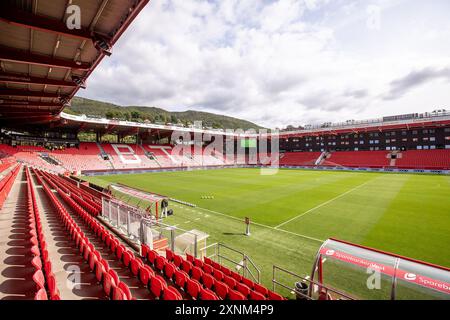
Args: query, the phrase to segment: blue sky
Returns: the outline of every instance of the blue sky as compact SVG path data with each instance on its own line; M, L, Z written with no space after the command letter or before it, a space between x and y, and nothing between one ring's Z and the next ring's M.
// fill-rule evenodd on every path
M81 92L82 96L123 105L139 105L156 106L175 111L190 109L224 114L244 118L269 127L362 119L387 115L429 111L442 108L450 109L450 40L450 0L381 0L363 1L341 0L263 0L184 1L152 0L114 48L113 55L102 63L89 80L88 89Z

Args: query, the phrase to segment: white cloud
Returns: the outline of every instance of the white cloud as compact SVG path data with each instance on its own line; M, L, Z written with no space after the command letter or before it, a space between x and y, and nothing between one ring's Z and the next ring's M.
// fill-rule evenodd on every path
M430 91L425 82L434 77L424 77L423 86L411 86L413 93L398 95L394 102L383 99L392 91L392 82L422 70L444 70L450 67L450 22L446 17L450 4L444 0L437 0L427 6L421 0L399 1L374 0L369 3L352 0L303 0L264 0L182 1L152 0L114 48L113 56L103 62L88 81L89 88L81 95L91 98L109 101L119 104L156 106L172 110L196 109L240 117L269 127L304 124L314 122L342 121L369 117L432 110L434 104L445 105L450 97L450 90L445 90L445 86L435 86L439 91L432 98L427 95ZM379 27L369 28L372 17L373 12L379 12ZM411 95L422 103L411 103Z

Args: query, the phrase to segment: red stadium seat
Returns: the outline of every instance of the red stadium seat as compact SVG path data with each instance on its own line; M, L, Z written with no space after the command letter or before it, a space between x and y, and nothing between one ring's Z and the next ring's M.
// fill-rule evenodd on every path
M256 284L255 282L254 289L255 291L260 293L265 296L267 296L269 290L263 286L259 284Z
M128 300L124 292L118 287L113 287L112 292L112 300Z
M37 270L34 274L32 278L36 285L38 289L38 290L43 289L45 289L45 280L44 275L41 270Z
M186 290L187 292L192 298L197 299L201 289L201 286L199 282L193 279L188 279L187 281Z
M242 283L244 284L251 289L254 289L255 283L249 279L244 277L242 279Z
M219 281L222 281L224 279L224 275L220 270L214 269L213 274L214 278Z
M104 292L108 297L111 295L112 291L116 285L116 283L114 279L109 272L104 272L103 275L103 282L102 280Z
M192 267L191 274L192 278L198 281L202 281L201 280L203 274L203 271L198 267Z
M212 291L208 289L202 288L201 289L199 298L201 299L199 300L219 300L219 299L216 294Z
M149 262L153 265L155 264L156 258L158 255L158 253L156 251L152 250L151 249L148 253L148 254L147 258Z
M192 263L188 261L184 260L183 259L182 266L182 270L188 274L190 274L192 267Z
M136 257L137 258L132 259L130 265L131 263L131 270L134 275L137 276L139 275L139 272L140 268L144 266L144 265L141 259Z
M237 283L236 286L236 290L243 294L246 297L248 297L250 294L251 289L244 284L242 283Z
M215 291L220 298L223 299L223 300L227 298L229 289L227 285L224 283L220 281L216 281L215 284Z
M203 264L204 264L201 260L196 258L195 260L194 258L194 266L201 268L203 268Z
M211 265L205 264L204 263L203 268L204 272L209 274L213 274L214 269Z
M36 294L34 298L34 300L48 300L48 297L46 292L45 289L40 289Z
M163 300L183 300L183 298L179 291L175 288L171 286L169 286L164 290L163 295Z
M129 287L124 283L123 282L119 282L118 287L119 288L120 288L125 295L127 299L128 300L132 300L133 298L130 291Z
M156 275L157 276L152 277L150 281L150 289L152 293L155 297L160 298L162 293L167 287L167 285L164 279L160 276Z
M175 265L171 262L167 262L165 265L164 270L164 274L166 277L167 278L171 280L173 279L175 272L177 269Z
M116 256L118 259L122 259L123 254L126 249L124 245L119 245L116 249Z
M186 285L187 281L189 278L189 277L185 272L180 270L176 270L175 273L175 284L179 287L184 289Z
M167 261L163 256L158 255L156 258L155 265L156 269L161 272L165 271L164 270L165 265Z
M140 267L139 272L139 278L142 283L147 286L148 285L151 278L155 276L155 274L153 270L147 265L144 265Z
M262 294L258 292L254 291L252 291L251 290L249 299L252 300L266 300L266 297Z
M176 267L180 268L182 264L183 259L178 255L174 254L173 259L173 261Z
M150 247L144 244L142 244L141 247L141 256L145 258L146 260L148 256L148 252L151 250Z
M166 248L166 258L168 261L172 261L174 256L173 250L172 252L171 250Z
M241 293L237 291L233 290L229 290L228 295L229 293L229 299L232 300L247 300L247 298Z
M268 294L268 300L285 300L285 298L284 298L280 295L272 291L269 291Z
M229 276L225 276L224 278L224 282L232 289L234 289L236 286L236 280Z
M129 267L131 262L134 258L134 256L132 252L128 250L127 250L123 253L122 260L123 262L126 267Z
M210 289L214 286L215 282L215 280L213 276L207 273L204 273L202 277L202 282L205 287L205 288Z
M194 262L194 257L192 255L188 254L186 254L186 260L192 263Z

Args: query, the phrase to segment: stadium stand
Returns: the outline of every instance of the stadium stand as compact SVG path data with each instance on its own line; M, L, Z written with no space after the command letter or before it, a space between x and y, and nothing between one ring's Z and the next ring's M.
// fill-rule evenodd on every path
M316 161L322 153L318 152L286 152L280 156L280 165L285 165L290 166L288 165L301 166L314 166Z
M62 150L48 151L52 156L60 162L63 167L72 172L87 170L103 170L112 169L110 162L102 159L100 155L101 153L96 143L80 143L78 148L69 148Z
M386 151L343 151L337 152L330 153L326 160L321 163L321 165L326 166L333 166L356 167L365 167L369 168L376 167L386 167L390 165L390 159L388 156L390 153Z
M396 167L400 168L411 169L450 169L450 150L447 149L443 150L411 150L399 153L397 157L396 163Z

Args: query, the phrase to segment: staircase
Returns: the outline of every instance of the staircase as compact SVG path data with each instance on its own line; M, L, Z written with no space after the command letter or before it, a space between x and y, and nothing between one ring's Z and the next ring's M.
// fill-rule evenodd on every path
M142 145L143 144L139 144L139 146L149 160L154 161L152 162L156 163L157 167L161 168L162 166L154 154L146 150L145 149Z

